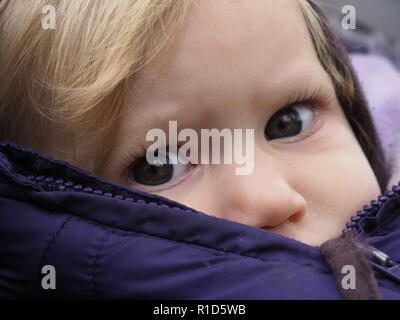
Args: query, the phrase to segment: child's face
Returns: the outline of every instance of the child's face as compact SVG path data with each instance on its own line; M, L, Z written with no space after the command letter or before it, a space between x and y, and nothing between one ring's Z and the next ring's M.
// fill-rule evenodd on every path
M128 186L164 196L211 215L271 231L316 246L340 233L348 219L380 192L378 182L337 101L331 80L319 62L302 16L293 0L214 1L206 0L197 3L199 8L189 16L189 23L178 52L156 80L155 76L167 55L160 55L135 76L129 103L122 121L116 148L110 156L107 168L103 174L106 178ZM235 175L235 164L197 165L193 167L182 165L171 165L171 178L165 181L165 171L143 172L141 180L161 181L159 185L147 186L133 180L141 175L140 166L132 176L129 169L136 156L144 156L143 146L148 147L153 142L146 142L146 133L153 128L162 128L168 134L168 120L177 120L178 129L192 128L198 131L209 128L254 129L254 172L249 175ZM296 103L272 122L272 116L297 98L313 101ZM287 127L281 127L285 120Z

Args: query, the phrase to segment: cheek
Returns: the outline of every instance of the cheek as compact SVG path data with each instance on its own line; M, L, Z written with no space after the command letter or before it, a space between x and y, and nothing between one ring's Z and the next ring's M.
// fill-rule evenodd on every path
M347 153L345 152L336 156L336 161L333 160L337 170L331 170L328 174L330 185L329 187L331 195L335 196L337 204L340 208L348 208L353 213L364 205L369 203L373 199L377 197L380 192L379 186L377 180L373 171L369 164L367 159L362 152L353 151L351 154L350 149Z
M308 173L307 176L303 176L303 181L308 181L302 187L303 191L303 195L309 199L311 203L318 203L318 212L323 212L328 215L342 217L342 221L344 221L361 209L363 205L368 204L371 200L376 198L380 193L379 185L375 175L364 153L358 143L352 132L347 131L333 139L330 147L315 153L314 156L309 158L306 162L307 169L302 172Z

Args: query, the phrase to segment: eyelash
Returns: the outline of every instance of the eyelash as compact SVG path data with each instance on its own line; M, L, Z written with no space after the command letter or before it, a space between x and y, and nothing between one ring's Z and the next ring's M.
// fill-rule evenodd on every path
M311 91L310 91L309 87L304 90L299 92L296 94L291 96L286 102L285 107L278 110L280 110L294 106L300 104L304 104L308 105L313 113L313 119L311 124L309 128L295 137L292 137L279 139L279 143L294 143L308 138L318 131L320 127L320 112L334 101L335 97L330 96L327 88L319 87Z
M325 106L330 104L335 98L331 96L327 88L323 87L318 87L312 90L310 87L306 87L305 89L294 94L289 97L285 104L285 107L289 107L295 104L302 103L313 103L317 105Z
M122 176L124 181L129 181L129 183L135 185L134 187L146 192L154 193L155 192L161 192L169 189L179 184L187 178L188 178L190 174L198 165L190 163L186 165L188 167L187 172L183 175L173 180L158 186L150 186L142 185L136 182L131 179L130 170L135 163L141 158L145 156L146 150L142 144L142 148L144 151L143 155L139 156L134 156L131 158L126 158L125 165L123 165L124 170ZM177 144L177 149L179 149L181 145ZM132 158L134 159L132 162ZM181 143L184 144L184 142Z
M328 88L319 87L311 91L308 86L305 90L297 92L297 93L289 97L284 105L285 106L277 110L281 110L301 103L309 105L313 113L313 120L309 129L295 137L292 137L280 139L280 143L292 143L306 139L314 134L320 128L315 123L320 121L319 116L320 110L329 105L335 100L335 97L331 97L327 89ZM145 155L147 151L143 144L141 146L141 152L130 150L121 158L121 167L125 168L122 174L125 180L129 175L129 171L133 163ZM180 145L176 146L179 150ZM189 169L192 170L195 166L194 166Z

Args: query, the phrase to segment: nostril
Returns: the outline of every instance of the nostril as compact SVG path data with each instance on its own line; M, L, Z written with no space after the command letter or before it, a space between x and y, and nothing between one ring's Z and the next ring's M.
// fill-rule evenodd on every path
M292 222L299 222L303 216L304 214L304 212L303 211L299 211L289 217L289 221Z
M263 225L259 224L260 228L264 229L265 230L272 231L276 229L277 228L281 228L285 225L289 224L290 223L296 223L300 221L303 217L305 214L306 210L302 208L302 209L298 210L294 213L286 216L279 216L283 219L275 220L263 221L264 223Z

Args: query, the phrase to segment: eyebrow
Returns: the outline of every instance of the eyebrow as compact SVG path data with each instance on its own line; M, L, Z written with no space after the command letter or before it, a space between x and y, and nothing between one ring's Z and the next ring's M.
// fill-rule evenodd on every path
M279 103L284 107L291 103L307 99L309 100L320 97L328 97L330 102L336 97L328 87L327 82L321 78L320 74L321 70L315 69L304 76L302 71L295 72L302 75L294 78L292 73L286 76L286 81L282 80L274 84L273 88L268 89L267 87L261 87L255 95L250 97L249 103L261 105L264 109L269 104L264 101L269 101L271 97L278 97L273 100L281 100ZM178 129L188 128L201 129L199 124L210 123L215 104L221 104L218 102L212 101L203 105L203 107L199 105L200 101L183 101L173 98L163 102L159 105L155 103L151 103L152 107L147 111L142 112L150 120L146 120L147 125L141 128L141 131L145 132L156 127L168 132L168 120L178 120ZM201 108L202 112L190 117L181 116L186 108L195 108L196 105ZM283 82L289 82L288 89L283 88L279 84ZM197 96L204 96L205 94L200 90L193 95ZM280 97L275 93L279 87ZM207 104L208 110L203 109ZM156 114L156 120L152 115ZM135 112L133 107L131 112ZM326 79L330 80L327 75Z

